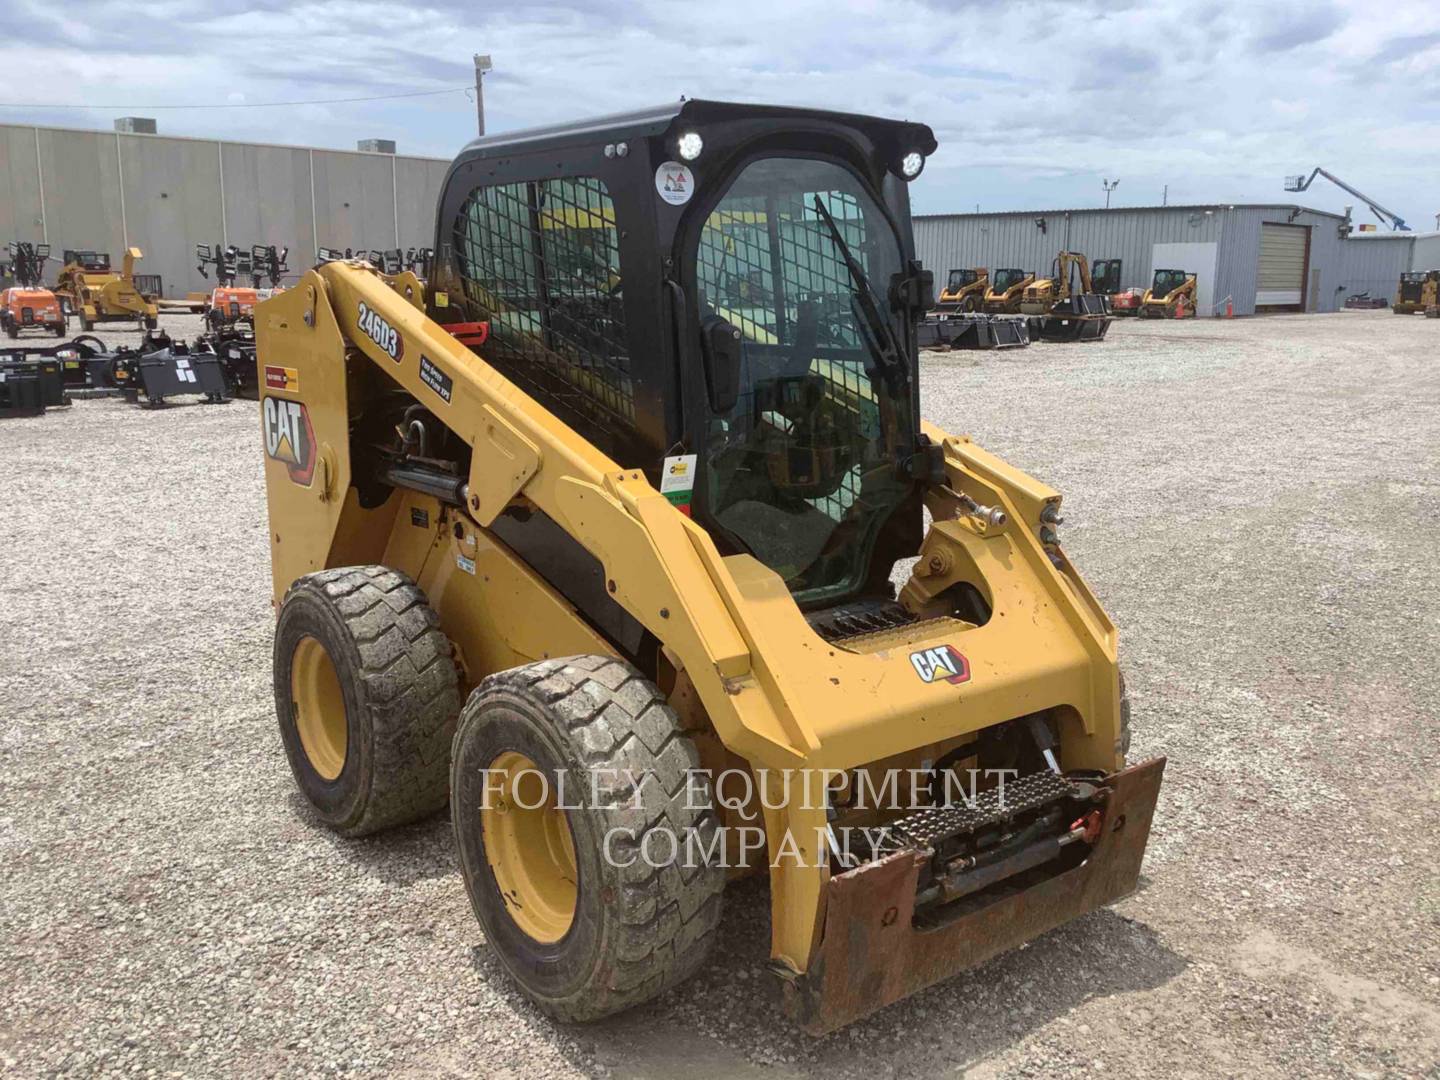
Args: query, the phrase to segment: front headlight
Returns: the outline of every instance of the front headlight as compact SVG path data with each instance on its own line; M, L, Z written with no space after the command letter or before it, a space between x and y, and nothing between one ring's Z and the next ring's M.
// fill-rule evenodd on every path
M703 150L704 145L702 137L698 132L691 131L682 134L677 141L677 150L681 159L687 162L693 161L699 157Z

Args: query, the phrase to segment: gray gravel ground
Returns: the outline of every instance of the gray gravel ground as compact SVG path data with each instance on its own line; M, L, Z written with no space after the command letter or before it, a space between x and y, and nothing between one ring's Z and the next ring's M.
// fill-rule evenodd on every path
M6 1073L374 1073L509 1076L1081 1076L1434 1076L1440 1068L1440 793L1435 778L1440 639L1434 505L1440 486L1440 324L1381 312L1178 324L1118 323L1105 344L927 357L922 381L929 414L1066 492L1065 544L1119 624L1138 724L1135 754L1170 756L1142 889L1134 896L819 1042L792 1032L766 1001L767 908L758 882L732 889L719 953L706 972L659 1003L597 1027L561 1028L534 1012L503 980L469 911L444 817L364 842L343 842L313 825L296 794L276 736L270 685L271 610L258 423L253 403L143 411L111 399L0 425L0 460L6 461L0 716L0 1061ZM166 316L165 324L193 335L197 320Z

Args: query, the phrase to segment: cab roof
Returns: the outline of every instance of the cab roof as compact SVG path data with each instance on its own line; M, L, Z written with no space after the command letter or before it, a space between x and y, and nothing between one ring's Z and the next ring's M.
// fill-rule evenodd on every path
M697 125L723 121L767 119L796 122L828 122L860 130L879 147L898 149L902 145L930 156L938 145L931 129L923 124L828 110L683 98L675 102L639 110L482 136L466 144L459 157L487 157L510 151L660 135L681 119Z

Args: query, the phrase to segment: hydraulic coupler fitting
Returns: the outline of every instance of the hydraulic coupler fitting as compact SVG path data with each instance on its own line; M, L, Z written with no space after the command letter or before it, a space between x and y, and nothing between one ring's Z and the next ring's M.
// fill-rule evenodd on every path
M968 515L987 527L1000 528L1007 524L1008 518L1004 511L997 507L992 507L981 505L969 496L962 492L956 492L957 498Z

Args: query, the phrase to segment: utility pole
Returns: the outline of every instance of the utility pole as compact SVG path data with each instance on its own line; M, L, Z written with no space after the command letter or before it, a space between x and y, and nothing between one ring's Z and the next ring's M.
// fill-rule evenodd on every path
M473 54L475 73L475 95L476 99L478 132L482 137L485 133L485 118L483 96L483 75L491 70L493 66L490 55Z
M1102 187L1104 188L1106 196L1106 204L1105 208L1108 210L1110 206L1110 199L1111 193L1118 185L1120 181L1118 178L1113 181L1106 179L1102 179Z
M1168 184L1165 184L1162 192L1162 206L1168 206Z

